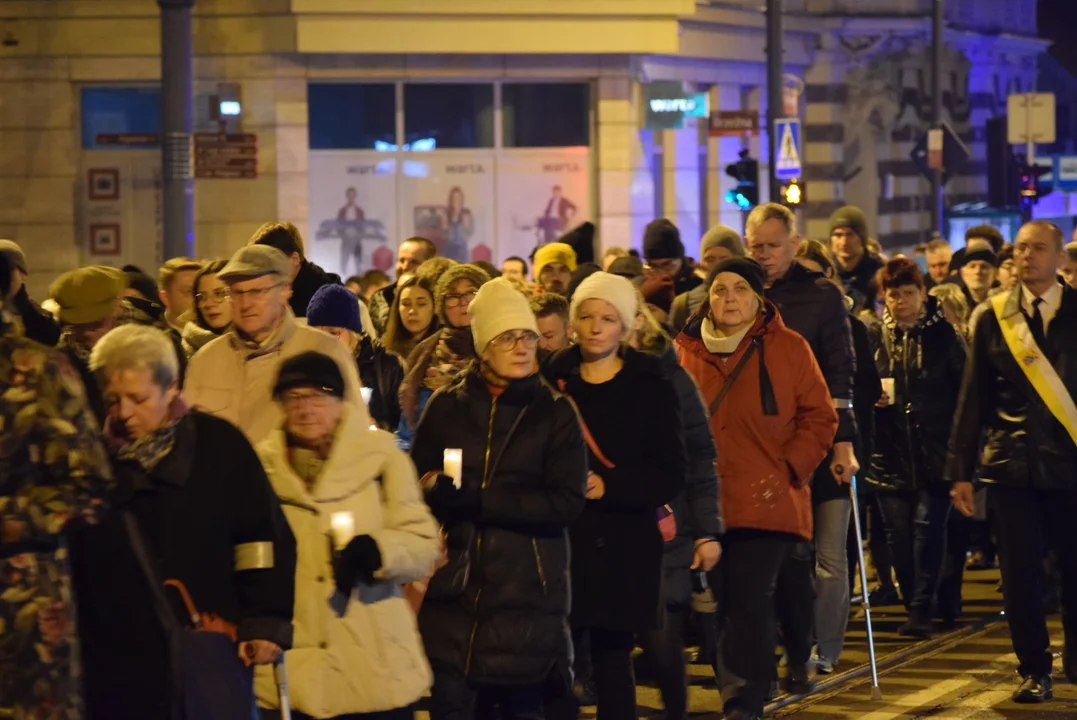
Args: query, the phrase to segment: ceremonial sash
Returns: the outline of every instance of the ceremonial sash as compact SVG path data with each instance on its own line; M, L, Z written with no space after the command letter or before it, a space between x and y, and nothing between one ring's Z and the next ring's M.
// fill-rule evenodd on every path
M1000 293L990 300L1008 348L1036 392L1055 418L1062 424L1075 444L1077 444L1077 408L1071 395L1054 368L1034 339L1023 312L1018 311L1008 317L1004 317L1004 309L1010 296L1006 293Z

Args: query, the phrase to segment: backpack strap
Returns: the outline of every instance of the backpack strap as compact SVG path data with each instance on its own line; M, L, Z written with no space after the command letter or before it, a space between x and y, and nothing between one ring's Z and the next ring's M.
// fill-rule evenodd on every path
M597 444L586 423L578 406L573 399L566 391L566 383L564 379L559 379L557 382L560 392L568 399L574 410L578 419L584 438L588 446L594 455L602 465L609 469L615 469L616 465L607 458Z

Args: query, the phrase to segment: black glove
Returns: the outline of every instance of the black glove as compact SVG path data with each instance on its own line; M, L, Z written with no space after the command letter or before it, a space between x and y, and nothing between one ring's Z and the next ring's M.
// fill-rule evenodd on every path
M382 559L380 551L374 539L368 535L360 535L353 538L334 560L333 570L337 588L340 593L346 597L350 597L352 591L359 582L372 583L374 573L382 567Z
M453 478L442 474L438 476L433 486L426 491L426 501L436 519L443 525L448 525L477 519L481 511L481 501L479 489L472 485L456 488Z

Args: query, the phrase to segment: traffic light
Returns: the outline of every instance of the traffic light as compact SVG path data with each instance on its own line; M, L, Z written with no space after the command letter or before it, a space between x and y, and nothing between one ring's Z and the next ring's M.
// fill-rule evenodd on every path
M780 188L782 203L788 206L793 207L799 206L804 200L803 188L799 183L799 179L794 178L784 182Z
M746 148L739 153L740 160L727 166L726 173L737 181L737 187L726 194L726 201L735 204L743 211L748 211L759 203L758 181L759 175L758 161L749 157L749 152Z
M1028 165L1024 163L1020 164L1019 184L1019 191L1021 198L1034 204L1038 201L1039 197L1051 193L1051 188L1047 185L1040 182L1042 176L1052 171L1052 168L1038 165Z

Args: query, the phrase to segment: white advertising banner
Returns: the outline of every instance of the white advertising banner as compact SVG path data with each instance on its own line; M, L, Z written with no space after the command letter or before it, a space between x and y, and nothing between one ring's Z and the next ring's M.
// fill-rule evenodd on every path
M583 222L591 219L589 199L589 149L585 147L564 148L504 150L499 154L497 179L498 191L499 243L497 250L498 263L511 256L527 258L536 247L555 241L564 233Z
M395 260L396 248L400 238L396 213L397 155L373 151L330 150L310 152L308 180L309 188L310 227L307 254L313 262L346 278L374 268L391 275Z
M494 206L495 180L493 151L473 150L449 151L425 153L402 153L400 209L402 224L407 234L424 237L432 241L438 248L438 254L461 262L492 261L496 247Z

